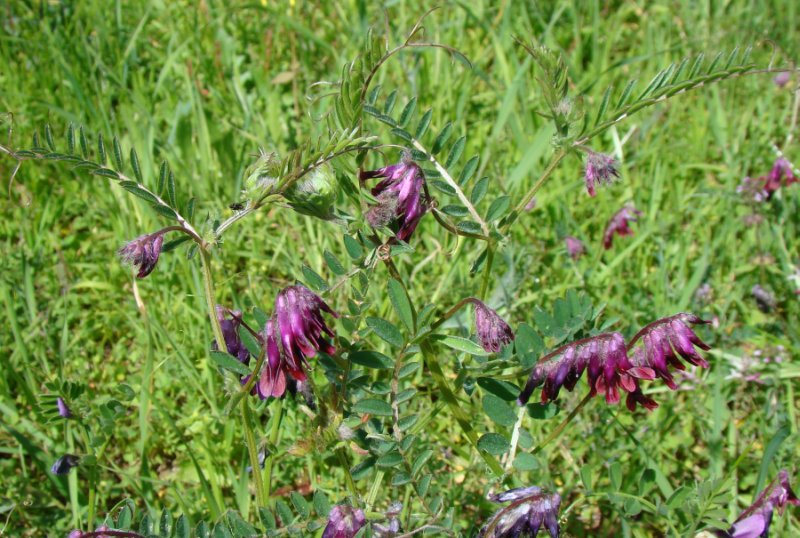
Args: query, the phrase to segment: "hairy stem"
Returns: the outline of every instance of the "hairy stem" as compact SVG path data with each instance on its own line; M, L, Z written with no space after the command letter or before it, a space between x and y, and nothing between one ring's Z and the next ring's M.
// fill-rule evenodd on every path
M209 252L202 247L199 249L201 256L202 268L204 287L204 291L208 313L211 322L213 335L217 344L221 349L225 342L219 321L216 315L216 303L215 292L211 264L211 256Z
M502 226L503 231L507 230L516 220L541 187L550 176L561 161L566 156L567 152L565 149L560 149L553 157L547 167L531 189L525 195L506 219Z
M277 444L280 431L280 424L282 419L283 407L283 399L277 399L273 405L273 420L268 440L269 442L269 453L266 460L264 472L266 485L266 493L267 501L271 497L272 491L272 475L274 459L274 455L273 450Z
M262 508L266 507L266 503L258 455L258 446L256 438L252 428L251 419L252 419L248 399L244 398L241 403L242 421L245 437L252 473L255 488L257 508Z
M482 301L485 300L488 289L491 273L491 269L494 259L494 245L490 242L487 247L487 255L485 263L484 270L480 292L479 297Z

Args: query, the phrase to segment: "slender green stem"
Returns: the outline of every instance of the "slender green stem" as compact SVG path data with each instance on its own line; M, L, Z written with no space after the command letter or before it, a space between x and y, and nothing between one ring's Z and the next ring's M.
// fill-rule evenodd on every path
M269 442L269 453L265 465L264 473L266 485L266 493L268 502L272 493L272 477L274 458L274 449L277 444L280 431L280 424L282 420L283 408L283 399L277 399L273 404L273 416L271 428L268 440Z
M478 437L471 423L470 417L466 414L457 398L451 389L437 360L434 352L429 342L422 342L421 349L426 363L440 391L440 396L448 406L451 412L458 422L469 441L495 475L499 478L503 476L504 472L502 466L491 455L484 451L479 449L477 445Z
M485 300L488 289L492 266L494 258L494 244L490 241L487 246L487 257L485 263L482 282L480 293L479 297L482 301Z
M88 503L87 528L94 528L96 494L97 478L96 474L98 453L95 453L95 462L89 467L89 486ZM86 451L88 452L91 446L89 438L88 431L85 426L84 426L80 433Z
M365 501L366 509L371 510L374 504L385 474L383 470L379 470L376 474L372 485L368 493L367 499Z
M358 492L350 470L350 468L344 448L340 447L335 450L345 475L346 484L351 496L354 500L358 499Z
M209 252L203 248L199 248L201 257L203 272L204 292L206 300L208 312L212 327L213 334L216 341L220 347L224 344L224 339L219 321L216 315L216 302L214 285L211 264L211 257Z
M566 149L559 149L553 157L547 167L534 185L525 195L519 203L509 215L501 227L504 233L516 220L525 208L552 173L561 161L567 154Z
M249 404L249 399L245 398L241 401L242 420L245 437L245 441L247 446L254 484L256 492L256 501L258 509L266 507L263 484L258 456L258 447L256 438L252 428L251 419L251 414Z
M561 423L549 434L547 438L534 448L531 452L535 454L542 450L545 446L558 437L577 415L593 396L593 395L590 391Z

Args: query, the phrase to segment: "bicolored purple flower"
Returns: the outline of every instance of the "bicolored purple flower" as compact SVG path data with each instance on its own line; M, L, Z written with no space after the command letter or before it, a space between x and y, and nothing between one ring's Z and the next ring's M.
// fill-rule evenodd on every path
M626 205L616 212L609 221L606 227L603 238L603 245L605 249L610 249L612 245L614 235L625 236L633 235L633 231L630 227L630 222L636 222L643 213L632 206Z
M595 184L608 185L612 183L614 178L620 178L616 160L610 155L590 151L587 156L584 174L585 183L589 195L593 197L596 195Z
M691 330L690 325L712 323L689 313L680 313L673 316L660 319L646 326L633 337L628 345L631 364L635 367L649 369L655 373L655 377L661 378L671 390L677 390L677 385L669 370L670 366L682 371L686 368L679 358L679 356L691 364L699 367L708 368L708 363L697 351L695 347L705 350L711 349ZM633 411L638 403L649 409L657 407L654 401L643 394L639 386L634 391L630 391L626 403L628 408Z
M657 320L647 325L632 338L628 345L629 351L632 352L630 360L634 366L649 368L655 373L656 377L661 378L670 389L675 390L677 386L669 370L670 366L680 370L685 370L685 365L680 361L679 356L692 365L708 369L708 363L697 351L695 347L705 351L711 349L691 329L690 325L707 324L711 323L689 313L680 313L675 315ZM636 346L640 340L641 344Z
M328 522L323 532L322 538L353 538L361 528L366 525L366 520L364 512L360 509L345 505L337 505L332 508L328 516Z
M231 311L220 305L216 305L216 313L225 342L226 350L229 354L233 356L246 365L249 364L250 353L243 343L239 334L239 329L242 324L242 311ZM216 341L213 347L218 348ZM230 319L227 317L230 311Z
M158 261L163 245L163 232L159 231L152 234L140 236L129 242L118 251L119 255L124 262L132 264L138 268L137 278L144 278L152 272Z
M51 472L56 475L65 475L69 473L71 469L78 466L81 458L78 456L70 454L65 454L54 463L51 468Z
M558 520L561 500L560 495L535 486L510 489L504 493L489 495L489 500L498 503L510 503L496 512L478 534L479 538L516 538L522 536L536 537L541 527L544 526L551 538L558 538L560 531Z
M509 325L492 309L482 302L476 299L472 300L475 310L475 319L476 331L480 344L486 352L495 353L499 352L503 346L514 340L515 336Z
M63 418L68 419L74 417L71 410L64 399L59 396L56 401L58 411L59 415Z
M266 345L266 357L258 379L253 389L260 399L264 400L270 397L278 398L284 395L287 388L287 380L286 376L284 355L279 342L280 336L277 332L276 323L273 319L269 319L266 324L262 333L262 345Z
M583 242L576 238L568 235L565 239L565 243L567 251L570 256L575 261L585 253L585 248Z
M608 403L616 403L620 401L619 387L630 393L639 392L638 379L650 380L656 376L651 368L635 366L629 360L623 336L619 332L601 334L596 336L576 341L561 347L540 359L532 371L526 384L517 401L519 405L525 405L536 388L543 385L541 397L541 401L545 403L556 399L562 386L571 392L582 375L586 370L591 395L603 394ZM636 402L650 409L655 407L655 402L646 398L640 398Z
M284 289L277 295L273 317L277 324L276 336L280 336L286 373L298 381L306 381L306 374L304 368L307 364L307 358L312 358L319 350L332 355L335 351L333 345L325 339L324 334L332 338L334 334L326 324L322 314L323 310L335 317L339 316L320 297L304 286L296 285Z
M376 170L360 172L360 179L385 178L371 190L372 195L376 197L378 203L370 208L366 216L368 222L374 228L386 226L394 223L395 232L398 239L405 241L412 235L420 220L429 207L424 191L425 178L422 169L405 153L400 163L392 165Z
M719 538L765 538L769 536L769 529L774 512L777 508L779 514L783 514L786 504L800 506L800 501L790 487L788 474L786 470L781 470L775 480L763 490L754 503L740 515L728 531L714 531Z
M784 158L778 158L774 163L772 168L766 177L764 188L768 193L769 197L776 191L783 186L787 187L793 183L798 182L798 179L794 176L791 164Z

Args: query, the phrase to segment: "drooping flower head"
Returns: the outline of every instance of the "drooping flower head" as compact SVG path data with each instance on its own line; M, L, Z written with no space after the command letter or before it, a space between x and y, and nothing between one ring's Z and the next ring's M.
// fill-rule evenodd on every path
M685 370L685 365L679 360L678 355L694 366L708 368L708 363L697 351L695 347L705 350L711 349L691 330L690 325L712 323L689 313L680 313L673 316L660 319L646 326L633 337L628 345L630 361L634 367L651 369L657 378L661 378L672 391L678 388L669 370L670 366L680 370ZM628 394L626 403L628 408L633 411L638 403L643 404L650 399L643 394L640 387Z
M655 375L650 367L636 367L629 361L623 336L619 332L601 334L593 337L576 341L561 347L540 359L532 371L526 384L517 401L519 405L525 405L536 388L543 385L541 401L545 403L556 399L562 386L569 391L573 390L584 371L586 371L591 395L604 394L608 403L617 403L620 398L618 387L622 387L627 392L632 393L638 390L638 379L653 379ZM649 410L656 406L654 401L642 397L638 402Z
M225 342L226 350L229 354L235 357L241 362L249 365L250 353L243 343L239 334L239 329L242 323L241 319L242 311L230 311L230 320L228 317L228 309L220 305L216 305L216 313ZM214 346L218 348L216 341Z
M479 538L508 538L524 536L536 537L541 527L546 528L551 538L558 538L560 530L558 522L558 514L560 507L561 499L558 493L545 490L535 486L510 489L504 493L489 495L489 500L498 503L510 503L498 510L479 532Z
M163 232L159 231L148 235L143 235L129 242L118 251L119 255L123 261L138 267L137 278L144 278L152 272L158 261L163 245Z
M64 399L59 396L56 401L59 415L63 418L68 419L73 417L71 410Z
M800 506L800 501L790 487L788 474L787 470L781 470L775 480L764 489L753 504L740 515L728 531L715 531L716 535L722 538L765 538L769 536L769 529L774 512L777 508L779 514L783 514L786 504Z
M364 512L360 509L345 505L337 505L332 508L328 516L328 522L321 538L353 538L361 528L365 526L366 520Z
M585 248L583 242L576 238L568 235L565 239L566 248L568 253L573 260L576 260L584 254Z
M71 469L79 465L81 457L70 454L65 454L54 463L51 468L51 472L56 475L65 475L69 473Z
M361 172L360 179L385 178L374 187L371 191L378 201L377 205L372 206L366 216L369 223L372 227L380 227L388 225L394 221L396 228L396 235L399 240L407 241L414 231L419 221L428 209L428 203L423 191L425 179L422 169L412 161L409 154L404 154L400 163L392 165L376 170Z
M614 178L620 177L616 161L613 157L609 155L590 151L587 156L584 174L585 183L588 193L592 197L596 195L595 184L608 185L612 183Z
M323 333L331 337L335 336L322 317L323 310L335 317L339 316L320 297L304 286L296 285L284 288L277 296L273 318L277 323L278 334L282 343L286 372L298 381L306 381L304 367L307 363L306 359L312 357L320 350L331 355L336 350L331 343L324 338Z
M609 221L606 227L603 238L603 244L605 249L611 249L614 234L621 236L628 236L634 233L629 224L638 220L638 217L644 214L630 205L626 205L616 212Z
M510 327L495 311L479 300L474 299L475 316L476 332L480 343L485 351L495 353L499 352L503 346L514 340L514 334Z
M628 345L631 363L635 366L648 368L652 369L657 377L661 378L670 389L675 390L677 386L667 367L671 366L679 370L685 370L685 365L679 360L679 356L691 364L703 368L708 368L708 363L697 351L695 347L705 350L711 349L691 330L690 325L705 324L711 323L689 313L681 313L657 320L647 325L634 336ZM640 340L641 344L636 346Z

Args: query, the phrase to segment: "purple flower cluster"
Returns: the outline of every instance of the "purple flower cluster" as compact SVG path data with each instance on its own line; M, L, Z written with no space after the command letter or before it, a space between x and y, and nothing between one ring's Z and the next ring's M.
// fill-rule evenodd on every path
M528 536L535 537L543 525L552 538L558 538L560 530L558 522L558 514L560 507L561 499L558 493L545 490L535 486L512 489L499 494L489 495L489 500L498 503L510 503L496 512L478 534L479 538L498 538Z
M366 522L366 518L364 512L360 509L345 505L337 505L332 508L328 516L328 522L322 534L322 538L353 538L361 528L365 526Z
M591 395L604 394L608 403L618 403L620 398L618 387L622 387L626 392L633 393L639 390L637 379L653 379L655 375L651 368L643 367L635 367L628 358L624 337L619 333L604 333L597 336L576 341L561 347L541 359L533 369L525 386L518 399L520 405L526 404L535 389L543 384L541 401L545 403L556 399L562 386L569 391L573 390L584 371L588 371L587 375ZM630 402L629 406L635 407L635 403ZM638 402L648 407L646 402Z
M719 538L765 538L769 536L769 529L775 509L782 514L787 504L800 506L800 501L790 487L788 474L786 470L781 470L773 482L764 489L753 504L743 512L740 515L728 531L714 531Z
M158 261L163 245L163 231L159 231L148 235L143 235L129 242L119 250L119 256L125 262L138 267L137 278L144 278L152 272Z
M259 335L259 339L265 348L265 360L257 381L253 387L253 393L262 399L281 397L290 385L296 387L307 379L305 369L308 365L307 359L315 356L319 350L332 355L336 349L324 336L334 337L334 333L325 323L322 312L339 317L321 298L303 285L294 285L281 290L276 299L274 312ZM227 352L249 366L251 356L242 343L238 332L241 325L241 312L231 311L232 319L226 319L224 307L218 306L217 311ZM249 375L240 379L243 384L248 383Z
M613 179L620 177L616 161L612 156L600 153L590 151L587 156L584 174L585 183L589 195L593 197L596 195L595 184L608 185L612 183Z
M495 311L479 300L473 299L475 314L476 331L479 342L485 351L496 353L500 351L502 347L514 340L514 334L510 327Z
M633 231L630 227L630 222L636 222L643 213L632 206L626 205L616 212L609 221L604 232L603 239L603 245L605 249L610 249L612 245L614 235L625 236L633 235Z
M368 223L374 228L382 227L394 223L396 237L403 241L407 241L414 231L420 220L428 208L428 202L424 193L425 178L422 170L406 153L399 163L375 170L361 172L360 179L385 178L371 190L372 195L376 197L378 203L370 208L366 216Z
M526 405L536 387L542 386L541 402L545 403L556 399L562 386L571 392L582 375L586 370L591 395L604 394L607 403L617 403L620 399L619 387L627 392L626 405L632 412L638 404L652 411L658 404L642 392L639 381L660 378L674 391L677 387L668 367L684 370L685 366L677 356L698 367L708 367L708 363L700 356L695 347L704 350L709 350L688 325L709 323L691 314L681 313L670 317L659 319L639 331L627 345L621 333L606 333L569 343L542 357L534 367L525 386L518 399L518 405Z

